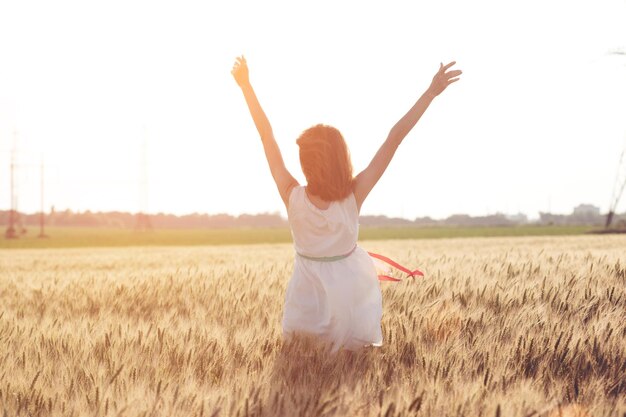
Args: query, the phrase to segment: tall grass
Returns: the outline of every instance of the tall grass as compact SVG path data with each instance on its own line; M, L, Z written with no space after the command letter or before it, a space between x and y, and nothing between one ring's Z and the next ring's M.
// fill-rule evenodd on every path
M291 272L294 250L286 244L249 246L121 248L0 251L0 414L29 416L137 416L413 416L622 416L626 411L626 236L578 236L560 237L482 238L361 242L361 246L423 269L427 277L394 284L382 283L384 347L329 356L323 347L303 337L287 344L282 342L280 324L285 288Z

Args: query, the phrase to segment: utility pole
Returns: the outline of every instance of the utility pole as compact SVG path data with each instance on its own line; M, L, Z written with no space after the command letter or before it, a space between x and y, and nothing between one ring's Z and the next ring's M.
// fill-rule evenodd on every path
M619 201L626 188L626 160L625 156L626 152L626 141L619 159L618 167L618 171L616 176L608 212L605 223L605 230L609 230L616 212ZM626 57L626 50L617 49L609 53L611 55L617 55L622 57Z
M40 215L40 232L37 238L45 238L49 237L45 234L44 227L45 229L44 196L44 161L42 155L41 164L41 169L40 167L41 175L40 182L41 188L40 193L41 200Z
M140 170L139 193L139 211L136 217L136 230L143 231L152 230L152 226L148 213L147 215L148 207L148 178L147 155L147 131L145 125L143 128L143 140L141 152Z
M15 239L19 237L15 228L16 219L17 215L16 198L15 183L15 167L17 135L17 131L14 129L14 140L10 159L10 201L11 207L9 213L8 226L5 233L5 238L10 239Z
M619 160L617 173L614 184L613 190L605 223L605 229L609 229L611 225L617 209L620 200L626 188L626 140L625 142L625 146L620 156Z

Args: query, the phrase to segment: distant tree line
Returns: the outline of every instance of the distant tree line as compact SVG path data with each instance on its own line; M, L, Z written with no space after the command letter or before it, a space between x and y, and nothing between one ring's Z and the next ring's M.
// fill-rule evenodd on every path
M246 214L235 216L227 214L202 214L196 213L178 216L171 214L158 213L147 215L150 225L156 229L214 228L279 228L288 227L288 221L278 213ZM415 227L448 226L478 227L487 226L512 226L530 223L525 215L518 214L513 216L498 213L484 216L472 216L464 214L456 214L440 220L424 217L418 217L413 220L381 215L360 215L360 225L367 227ZM76 212L69 210L54 211L46 215L46 226L57 226L127 228L135 228L138 223L136 214L125 212ZM579 225L602 226L605 220L605 215L595 213L573 213L568 215L540 213L540 219L531 223L543 225ZM39 224L40 217L38 213L32 214L18 213L19 224L26 226L35 226ZM9 217L9 211L0 211L0 224L7 225ZM615 217L615 223L626 223L626 213Z
M287 227L287 221L277 213L266 213L253 215L245 214L234 216L227 214L216 214L212 215L195 213L179 216L171 214L158 213L146 215L153 228L165 229L188 228L204 228ZM89 211L79 212L74 212L70 210L65 210L46 214L46 226L55 226L98 227L125 228L135 228L137 224L137 214L125 212L93 212ZM24 225L33 226L39 224L40 214L24 214L20 213L19 217ZM0 211L0 223L7 224L9 216L9 211Z

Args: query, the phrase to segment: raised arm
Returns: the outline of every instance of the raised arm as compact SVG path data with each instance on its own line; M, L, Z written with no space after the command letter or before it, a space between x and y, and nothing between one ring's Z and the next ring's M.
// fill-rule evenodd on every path
M458 81L462 71L456 70L446 72L455 62L445 65L441 64L429 87L411 108L393 127L390 131L387 138L377 152L368 166L360 173L355 177L354 186L354 193L359 211L365 199L384 172L392 159L399 145L421 117L435 97L445 90L446 87L454 82Z
M236 61L231 72L237 83L240 87L243 93L251 115L261 138L267 160L273 177L282 199L286 207L288 206L289 193L294 186L299 184L286 168L279 148L274 137L270 123L258 100L249 80L249 75L247 63L243 56L236 59Z

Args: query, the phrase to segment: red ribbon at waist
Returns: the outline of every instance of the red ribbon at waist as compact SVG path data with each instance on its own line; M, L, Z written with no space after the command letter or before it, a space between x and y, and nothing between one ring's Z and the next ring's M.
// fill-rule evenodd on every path
M424 274L420 270L416 269L412 271L387 257L382 255L370 252L366 252L372 257L378 259L407 274L408 274L408 277L422 276L423 278ZM381 281L401 281L403 280L388 276L390 275L379 274L377 278Z

